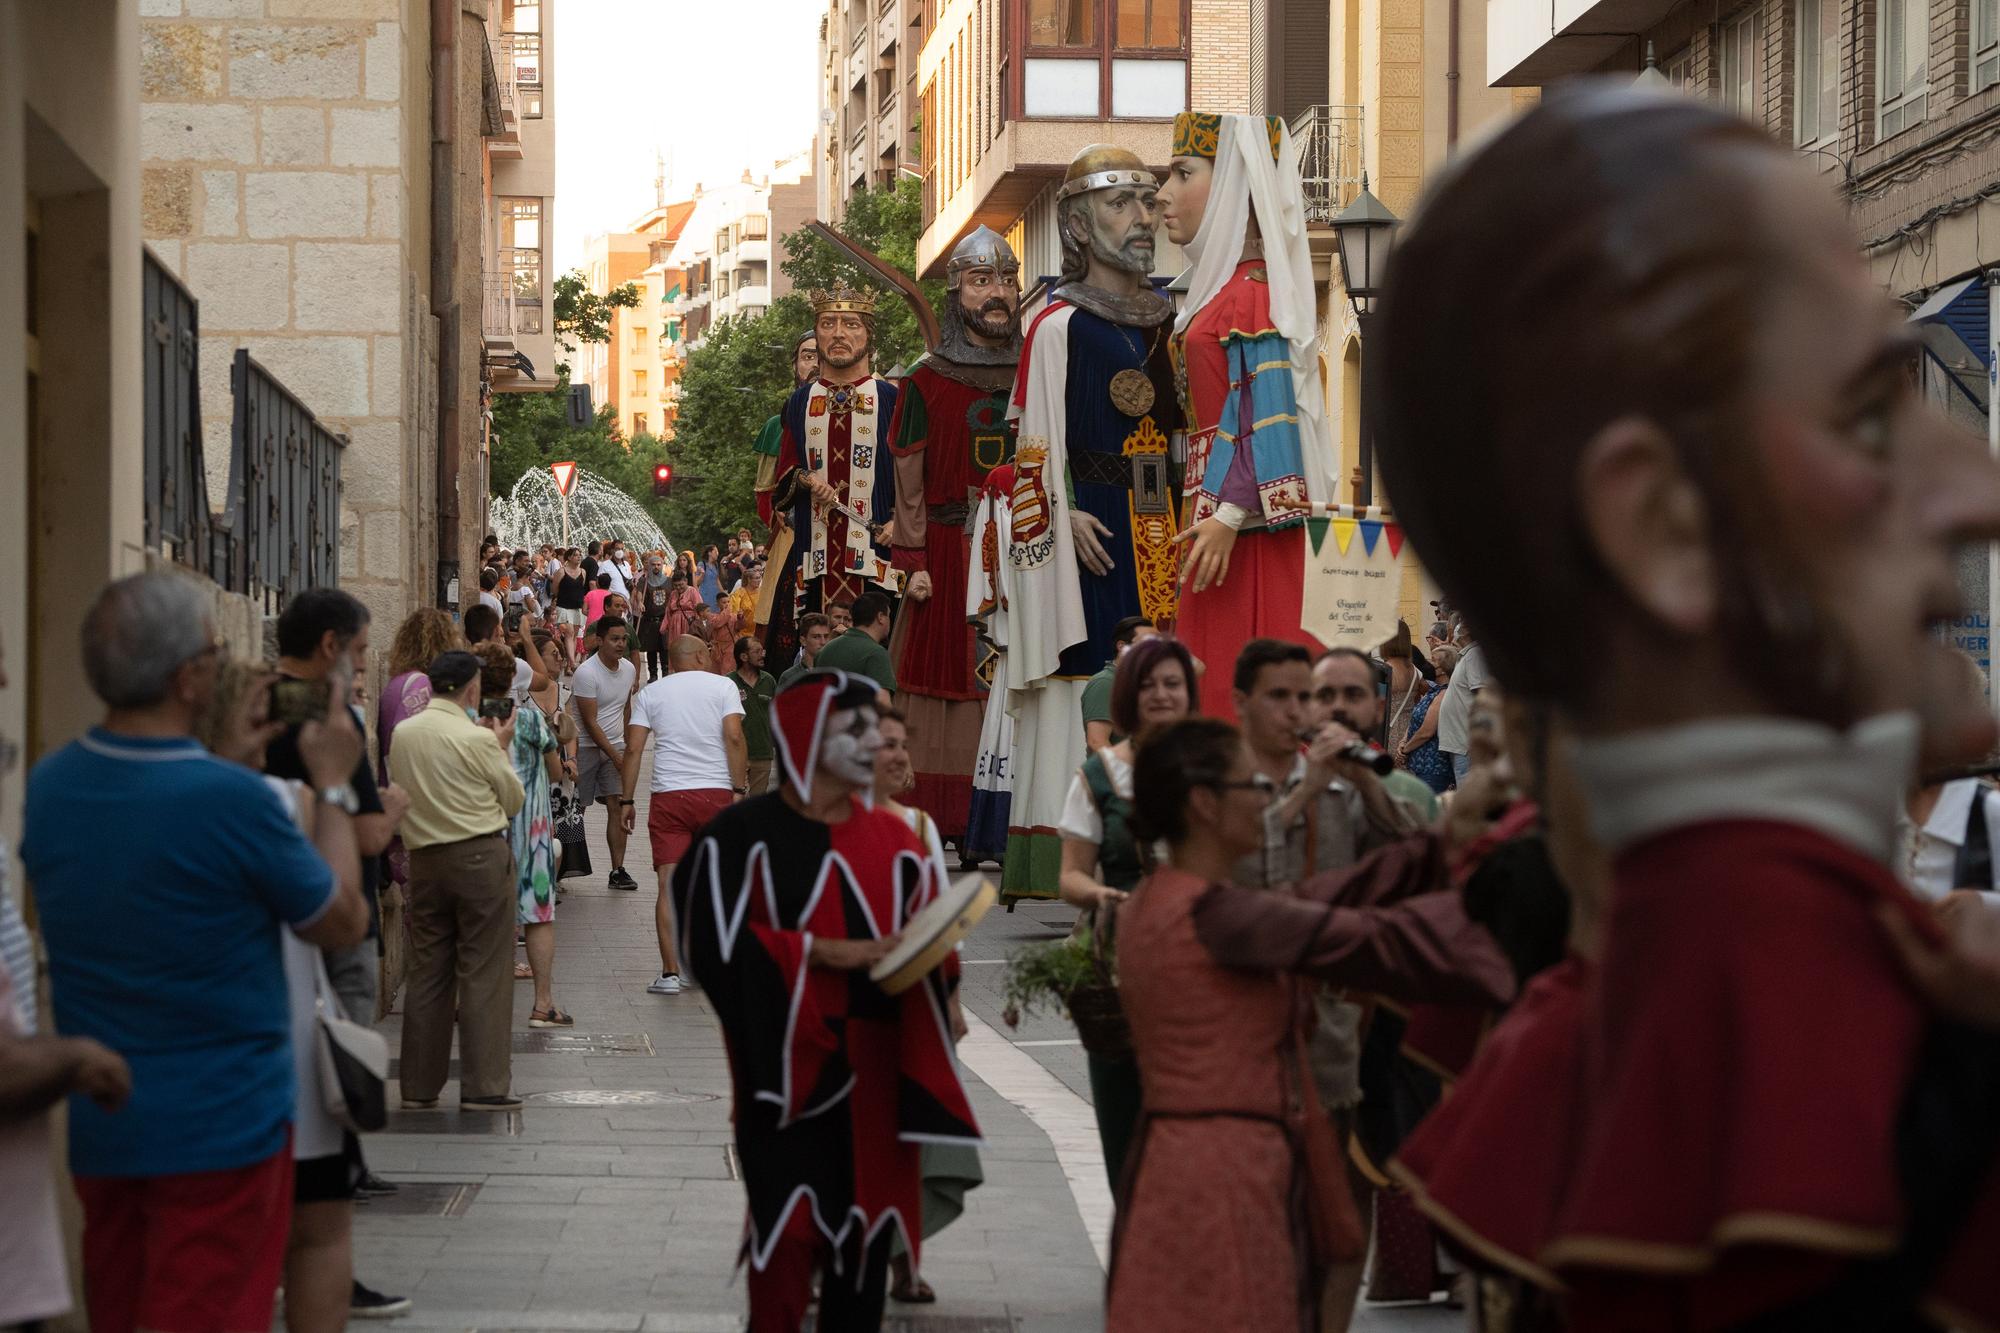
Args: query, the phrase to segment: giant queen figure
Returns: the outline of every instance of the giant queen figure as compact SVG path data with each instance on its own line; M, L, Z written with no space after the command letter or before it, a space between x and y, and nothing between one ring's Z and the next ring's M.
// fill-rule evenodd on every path
M788 668L796 648L795 633L786 634L798 616L852 600L873 586L896 592L901 581L878 537L892 517L895 491L892 462L883 447L898 396L894 384L871 374L875 298L872 293L844 288L812 294L818 361L817 373L794 391L782 411L782 434L770 497L771 511L784 515L792 531L792 548L778 577L794 581L790 616L775 610L767 637L768 660Z
M958 243L946 265L948 299L940 345L923 358L900 385L891 443L896 483L894 566L907 575L907 595L892 645L899 707L909 718L917 786L908 801L933 816L943 837L958 841L966 832L987 684L979 677L975 636L966 616L972 509L991 471L1012 461L1015 433L1006 409L1021 351L1019 262L1003 236L982 225Z
M1192 259L1188 291L1171 342L1187 424L1185 573L1176 631L1199 660L1215 665L1231 663L1242 643L1267 636L1297 642L1317 653L1322 645L1302 627L1305 557L1303 522L1312 503L1332 500L1336 465L1319 379L1319 339L1302 189L1285 126L1275 117L1183 113L1176 117L1172 161L1158 196L1163 226ZM1230 672L1210 670L1201 687L1202 712L1233 718Z
M1012 587L1007 610L1008 706L1014 715L1011 810L1003 898L1056 897L1060 869L1059 819L1071 772L1086 754L1080 697L1087 680L1113 657L1112 628L1124 616L1145 615L1161 625L1175 613L1177 516L1168 437L1178 426L1167 345L1174 310L1147 280L1154 258L1157 179L1133 153L1110 145L1093 145L1077 155L1057 192L1057 217L1063 256L1062 279L1028 333L1012 401L1018 430L1009 553Z

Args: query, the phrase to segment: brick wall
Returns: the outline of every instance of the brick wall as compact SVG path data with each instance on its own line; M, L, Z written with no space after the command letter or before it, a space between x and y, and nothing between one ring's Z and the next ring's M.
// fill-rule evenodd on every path
M1250 110L1252 0L1190 0L1190 109L1215 113L1241 113Z

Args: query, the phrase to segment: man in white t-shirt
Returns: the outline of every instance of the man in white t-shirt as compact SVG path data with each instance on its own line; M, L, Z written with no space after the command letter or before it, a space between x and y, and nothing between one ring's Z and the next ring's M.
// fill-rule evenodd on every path
M682 990L673 938L669 888L675 868L706 824L747 792L748 754L741 697L734 681L712 670L710 644L689 634L669 645L669 674L640 690L627 723L623 769L624 823L628 832L635 823L634 802L640 758L650 734L654 749L647 827L659 886L655 918L663 970L647 991L670 996Z
M1468 770L1469 720L1474 696L1488 684L1488 673L1482 649L1475 643L1466 643L1441 703L1437 735L1440 751L1447 755L1452 765L1455 778L1462 780Z
M636 891L639 886L624 868L629 818L621 819L621 806L629 806L621 770L625 760L627 707L636 684L637 670L624 653L629 629L622 617L606 616L597 623L596 651L577 668L573 678L572 703L578 735L577 798L586 806L600 800L608 807L607 838L613 866L606 883L610 889Z

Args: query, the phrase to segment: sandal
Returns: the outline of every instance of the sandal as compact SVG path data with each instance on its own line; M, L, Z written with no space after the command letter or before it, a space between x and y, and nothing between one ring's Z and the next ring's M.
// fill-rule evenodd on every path
M913 1274L906 1280L899 1278L889 1293L891 1299L902 1304L926 1304L935 1303L937 1299L935 1292L920 1275Z
M569 1028L574 1026L574 1018L553 1005L546 1011L536 1009L531 1011L529 1022L530 1028Z
M515 962L514 967L514 980L533 980L533 970L527 962Z

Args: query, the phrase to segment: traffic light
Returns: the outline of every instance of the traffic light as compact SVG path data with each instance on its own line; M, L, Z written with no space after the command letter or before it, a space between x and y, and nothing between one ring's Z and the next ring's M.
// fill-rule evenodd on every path
M653 468L653 493L656 498L664 498L670 495L673 477L673 470L670 464L660 463Z

